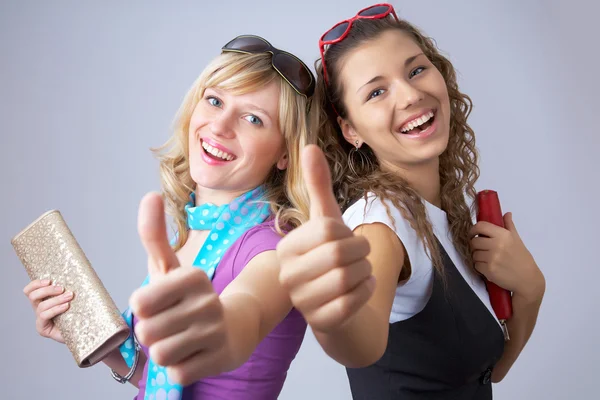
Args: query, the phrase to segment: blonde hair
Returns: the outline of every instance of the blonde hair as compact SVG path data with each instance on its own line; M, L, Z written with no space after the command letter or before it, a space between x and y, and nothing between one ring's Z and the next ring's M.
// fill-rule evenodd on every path
M318 59L315 65L318 77L314 101L321 111L312 117L311 128L319 133L320 144L328 158L332 172L336 197L343 210L360 197L366 197L370 191L383 200L389 200L410 223L421 240L436 269L441 273L443 269L440 252L421 197L402 177L383 171L373 151L365 143L358 152L344 138L336 121L337 115L347 119L347 110L342 100L343 87L339 77L339 68L345 56L359 45L379 37L383 32L394 30L408 34L443 76L449 95L451 110L449 142L440 159L441 206L446 213L454 244L466 265L473 266L469 244L469 232L472 225L473 208L467 204L465 194L473 205L476 193L474 187L479 176L478 155L475 145L474 132L467 122L472 106L470 98L459 91L455 70L450 61L440 53L434 41L405 20L388 19L355 21L349 35L341 42L329 47L325 55L325 62L330 80L329 86L324 83L322 66ZM401 279L406 278L410 270L403 268Z
M204 70L189 89L178 111L173 124L173 135L163 146L152 150L160 161L160 175L166 213L173 218L178 236L174 246L175 250L181 248L188 238L187 218L184 207L196 185L190 174L188 157L189 153L189 127L192 114L207 88L214 88L230 91L234 94L239 95L255 91L274 81L278 82L280 87L279 106L279 129L284 137L288 154L288 168L282 171L274 167L264 183L266 191L263 199L270 204L271 211L275 217L275 226L278 233L283 235L282 228L286 230L295 228L308 219L309 202L300 167L300 151L306 144L316 142L316 139L310 137L307 127L307 112L310 100L296 93L274 69L271 64L272 56L268 54L223 53L215 58Z

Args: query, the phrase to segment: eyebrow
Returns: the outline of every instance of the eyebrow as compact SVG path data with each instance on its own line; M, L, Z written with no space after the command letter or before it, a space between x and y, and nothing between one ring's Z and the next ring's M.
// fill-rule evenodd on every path
M384 77L380 75L378 75L371 79L360 87L357 91L357 93L364 87L375 82L379 81L384 79ZM406 59L404 63L404 67L406 67L416 60L419 56L424 55L424 53L420 53Z

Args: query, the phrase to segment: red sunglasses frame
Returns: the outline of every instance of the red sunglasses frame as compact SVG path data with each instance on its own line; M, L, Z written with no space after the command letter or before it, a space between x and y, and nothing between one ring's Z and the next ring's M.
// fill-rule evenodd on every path
M322 35L319 41L321 60L325 82L329 86L329 81L324 58L325 46L338 43L344 40L348 35L351 29L353 22L359 19L382 19L392 14L398 22L399 20L396 13L392 5L388 3L381 3L372 5L361 10L352 18L341 21L336 24ZM324 37L340 25L345 23L348 23L347 28L341 36L335 39L324 41ZM362 13L370 9L387 5L388 8L385 12L378 14L367 16L359 15Z

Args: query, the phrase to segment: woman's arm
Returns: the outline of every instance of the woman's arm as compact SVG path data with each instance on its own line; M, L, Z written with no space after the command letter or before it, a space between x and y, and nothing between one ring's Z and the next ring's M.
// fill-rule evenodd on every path
M479 222L471 230L471 245L475 267L480 272L490 281L512 292L513 317L506 323L511 338L505 345L503 355L496 365L492 374L492 380L499 383L506 375L524 348L534 329L545 290L545 279L534 259L524 244L512 219L512 213L505 213L504 218L504 228L485 222Z
M288 295L279 282L279 264L274 250L263 252L254 257L244 268L238 276L227 286L220 296L223 309L228 347L229 360L226 370L232 370L240 366L247 361L258 345L291 311L292 305Z
M214 376L237 367L246 360L263 337L285 317L292 307L286 292L282 290L278 280L279 265L274 251L264 251L252 259L219 297L215 291L210 280L204 271L191 266L181 266L167 239L162 198L154 194L145 197L140 206L139 228L141 241L149 254L150 283L136 290L130 298L131 309L138 319L135 329L139 342L149 347L149 355L157 364L167 367L170 379L185 386L207 376Z
M127 365L121 354L120 350L117 348L107 355L102 361L106 365L120 375L125 376L129 373L130 369ZM142 350L140 350L138 362L137 367L132 378L128 381L137 388L139 387L139 381L142 379L144 367L147 360L146 356Z
M283 238L276 249L281 266L279 278L289 294L293 304L304 316L324 350L337 361L349 367L357 367L371 364L381 357L387 345L389 316L404 257L404 251L399 239L391 229L380 223L359 227L354 234L345 223L333 192L328 165L322 152L313 144L303 150L302 164L304 177L310 200L310 219Z
M534 329L545 290L545 281L542 276L538 287L534 287L529 293L523 295L515 292L512 297L513 315L511 319L507 322L507 326L510 336L510 340L506 342L503 355L494 368L492 375L492 381L496 383L500 382L506 375L519 356L529 339Z
M237 368L247 360L260 342L290 311L292 307L288 294L281 287L278 280L279 265L274 251L264 251L254 257L220 295L216 294L208 277L202 270L194 267L178 267L161 276L151 280L149 284L137 290L132 296L130 304L137 317L136 334L139 341L149 347L149 355L158 364L168 367L169 375L173 381L186 385L208 376L213 376Z

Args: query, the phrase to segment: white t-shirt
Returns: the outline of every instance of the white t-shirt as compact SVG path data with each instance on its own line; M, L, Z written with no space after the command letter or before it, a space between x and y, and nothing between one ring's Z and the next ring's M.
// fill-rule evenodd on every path
M397 288L389 321L391 323L406 320L423 310L431 295L433 284L433 264L425 251L423 243L418 237L416 232L403 217L399 210L395 208L390 201L384 202L388 205L393 221L389 217L387 211L382 201L373 194L369 194L368 200L362 198L349 207L343 215L344 222L353 230L362 224L383 223L396 233L406 250L411 266L411 275L408 280L399 284ZM483 279L473 270L465 266L453 243L446 214L445 212L423 199L427 212L428 218L432 225L434 233L463 277L491 313L496 320Z

